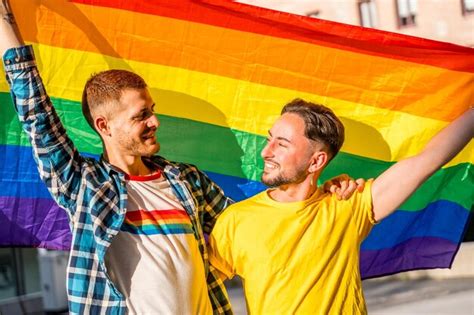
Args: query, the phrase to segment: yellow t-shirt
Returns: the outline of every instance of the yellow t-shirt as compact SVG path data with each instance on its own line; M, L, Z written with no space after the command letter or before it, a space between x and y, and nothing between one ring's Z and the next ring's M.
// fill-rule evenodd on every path
M374 223L371 196L371 182L367 182L363 193L356 192L349 200L339 201L334 195L317 192L306 201L283 203L272 200L266 191L246 200L230 206L219 218L209 239L210 261L214 266L229 278L238 275L242 278L248 310L251 314L363 314L367 312L363 295L359 267L359 252L361 242L368 234Z

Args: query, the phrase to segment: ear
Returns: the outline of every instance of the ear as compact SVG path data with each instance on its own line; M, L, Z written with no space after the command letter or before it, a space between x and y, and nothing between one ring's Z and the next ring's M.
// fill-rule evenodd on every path
M310 173L314 173L319 171L322 170L327 163L328 159L328 155L326 152L322 151L316 151L311 158L310 163L308 170Z
M103 137L110 136L111 134L111 132L109 126L108 121L106 117L102 115L98 115L98 116L94 118L94 123L95 127L99 134Z

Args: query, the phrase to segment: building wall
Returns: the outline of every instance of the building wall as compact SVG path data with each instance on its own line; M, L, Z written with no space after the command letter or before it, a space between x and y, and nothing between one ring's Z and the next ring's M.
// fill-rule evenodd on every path
M397 8L396 0L374 0L376 8L377 28L388 31L453 43L460 45L474 47L474 13L463 14L462 9L462 0L418 0L417 4L416 25L412 25L403 27L398 26ZM273 9L303 15L309 15L316 12L320 12L314 17L355 25L361 25L358 0L240 0L240 2Z

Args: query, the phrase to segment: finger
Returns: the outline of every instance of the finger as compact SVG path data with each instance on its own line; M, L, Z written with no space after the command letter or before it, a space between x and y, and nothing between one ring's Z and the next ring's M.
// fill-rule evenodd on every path
M337 177L341 180L339 181L343 181L346 180L346 181L350 179L350 176L347 174L342 174Z
M345 181L341 181L340 183L341 197L345 194L346 191L349 184L349 181L347 180L343 180Z
M330 191L331 185L332 184L331 181L327 181L325 182L324 182L322 186L322 190L326 193Z
M365 180L362 178L360 178L356 180L357 188L358 191L361 192L364 190L365 186Z
M355 191L357 187L355 182L354 180L350 180L347 189L344 193L343 199L344 198L346 200L350 198L353 194Z
M338 200L341 200L342 198L342 193L340 188L337 188L335 191L336 196Z
M330 187L329 191L334 194L338 188L338 186L334 185L333 183Z

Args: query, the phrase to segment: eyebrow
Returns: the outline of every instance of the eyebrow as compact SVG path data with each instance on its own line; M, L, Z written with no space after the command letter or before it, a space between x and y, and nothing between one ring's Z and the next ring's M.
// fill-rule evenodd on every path
M282 136L278 137L275 139L285 141L289 143L290 143L292 142L288 139L284 137L280 137ZM271 132L269 129L268 133L270 136L271 138L272 136Z
M132 118L137 118L139 117L144 113L148 111L148 108L142 108L139 112L135 114ZM154 108L156 104L154 102L151 107L152 112L154 113Z

